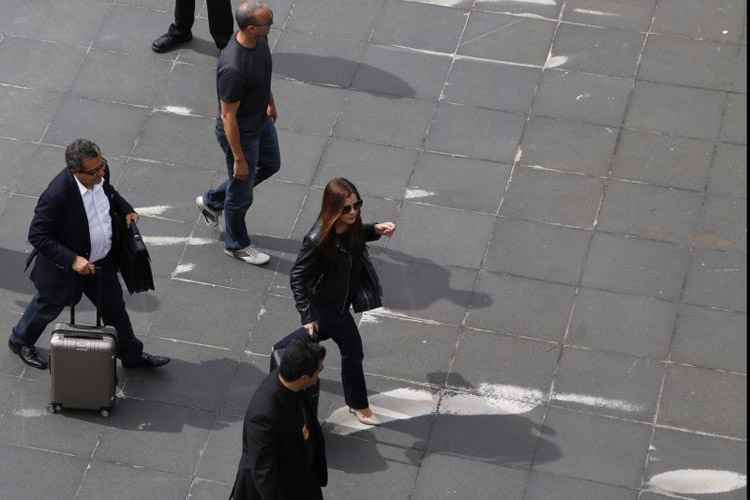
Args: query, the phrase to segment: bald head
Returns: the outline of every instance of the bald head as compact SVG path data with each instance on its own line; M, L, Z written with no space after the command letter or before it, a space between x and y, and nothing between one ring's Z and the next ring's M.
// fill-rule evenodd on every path
M240 30L244 30L251 26L261 27L270 26L273 20L273 14L271 9L264 3L254 0L244 0L238 7L235 14L235 19Z

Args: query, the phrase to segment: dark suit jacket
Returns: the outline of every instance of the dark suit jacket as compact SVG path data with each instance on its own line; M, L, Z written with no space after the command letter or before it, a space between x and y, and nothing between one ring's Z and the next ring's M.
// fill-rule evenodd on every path
M40 294L59 304L69 304L80 296L81 286L77 274L71 269L76 256L81 256L88 259L91 252L88 221L82 199L76 181L68 169L64 169L50 183L38 200L27 238L37 253L35 264L31 273L31 278ZM132 207L111 185L108 170L103 183L104 191L110 202L110 213L113 223L113 237L112 248L116 248L121 232L120 225L125 215L134 211Z
M321 488L328 482L323 433L316 417L309 407L309 402L302 392L293 392L285 388L278 379L278 372L274 370L265 378L250 401L244 420L243 435L243 449L231 498L235 500L323 500ZM303 407L308 413L309 440L305 441L302 430L304 424Z

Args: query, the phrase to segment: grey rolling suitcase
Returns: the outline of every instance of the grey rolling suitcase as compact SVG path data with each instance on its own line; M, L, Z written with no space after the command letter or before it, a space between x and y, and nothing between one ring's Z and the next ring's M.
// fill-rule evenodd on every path
M71 305L70 324L57 323L51 336L49 369L51 382L50 401L50 412L59 412L62 408L96 410L106 418L116 401L116 332L114 328L102 325L100 312L97 310L96 326L75 325L75 308Z

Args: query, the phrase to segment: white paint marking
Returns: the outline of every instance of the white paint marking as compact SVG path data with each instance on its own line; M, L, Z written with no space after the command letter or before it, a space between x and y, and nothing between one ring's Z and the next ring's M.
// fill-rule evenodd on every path
M484 0L484 3L509 4L529 4L553 6L557 5L556 0ZM455 7L463 4L466 0L407 0L415 3L419 3L442 6L449 7Z
M436 321L430 320L408 315L407 314L395 312L383 307L362 313L362 320L366 323L380 322L376 319L379 318L387 318L413 322L426 325L437 326L441 323ZM376 318L374 322L373 317Z
M165 205L156 205L158 206L138 207L134 209L140 216L150 217L163 214L173 206Z
M185 237L155 236L144 236L143 239L146 244L154 246L166 246L182 244L186 243L195 246L206 245L218 243L218 240L207 238Z
M736 490L746 487L746 476L735 472L723 470L691 469L669 471L654 476L648 481L648 486L655 491L682 494L718 494Z
M25 418L36 418L44 416L50 413L46 409L30 408L23 408L25 409L15 410L12 414Z
M569 56L550 56L543 67L548 68L553 68L561 66L569 60Z
M596 10L577 8L573 11L582 14L587 14L600 16L613 17L619 17L621 14L611 12L607 12Z
M200 115L193 114L191 109L186 107L178 106L165 106L163 107L153 108L153 112L159 112L178 115L181 116L198 116Z
M412 189L408 188L406 189L405 198L408 199L413 199L433 196L437 193L417 188Z
M521 147L519 147L516 154L514 158L514 163L518 163L521 159L523 155L523 151Z
M644 408L640 405L634 404L624 400L610 399L587 395L563 393L553 395L553 399L557 401L570 402L588 406L596 407L635 413L643 410Z
M195 267L195 264L191 263L186 263L182 264L179 264L171 274L172 277L192 271Z
M592 96L588 93L582 93L576 97L576 100L580 102Z

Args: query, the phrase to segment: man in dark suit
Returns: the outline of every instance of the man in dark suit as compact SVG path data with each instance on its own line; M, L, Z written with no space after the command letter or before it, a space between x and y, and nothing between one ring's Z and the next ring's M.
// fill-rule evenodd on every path
M96 144L86 139L77 139L67 147L65 152L66 168L53 179L39 198L27 237L34 248L35 261L31 276L37 292L14 328L8 342L10 350L17 354L23 362L35 368L45 369L48 363L40 357L34 346L48 324L58 316L65 306L77 304L84 293L95 305L101 299L99 306L105 324L114 326L117 332L117 354L126 368L163 366L170 358L150 355L143 352L143 345L135 336L123 300L121 287L117 277L117 263L114 256L119 239L123 237L118 223L124 218L127 224L136 221L138 217L133 208L110 184L107 164Z
M196 2L192 0L175 0L174 20L166 33L158 37L152 44L152 51L159 53L168 52L191 40L192 36L191 29L194 23ZM226 46L234 31L231 0L207 0L207 10L210 32L214 40L216 47L220 50Z
M238 500L323 500L321 488L327 484L327 468L322 430L305 390L318 382L325 355L325 348L316 343L305 341L296 341L285 348L279 368L272 371L263 381L251 399L244 419L242 455L230 499Z

